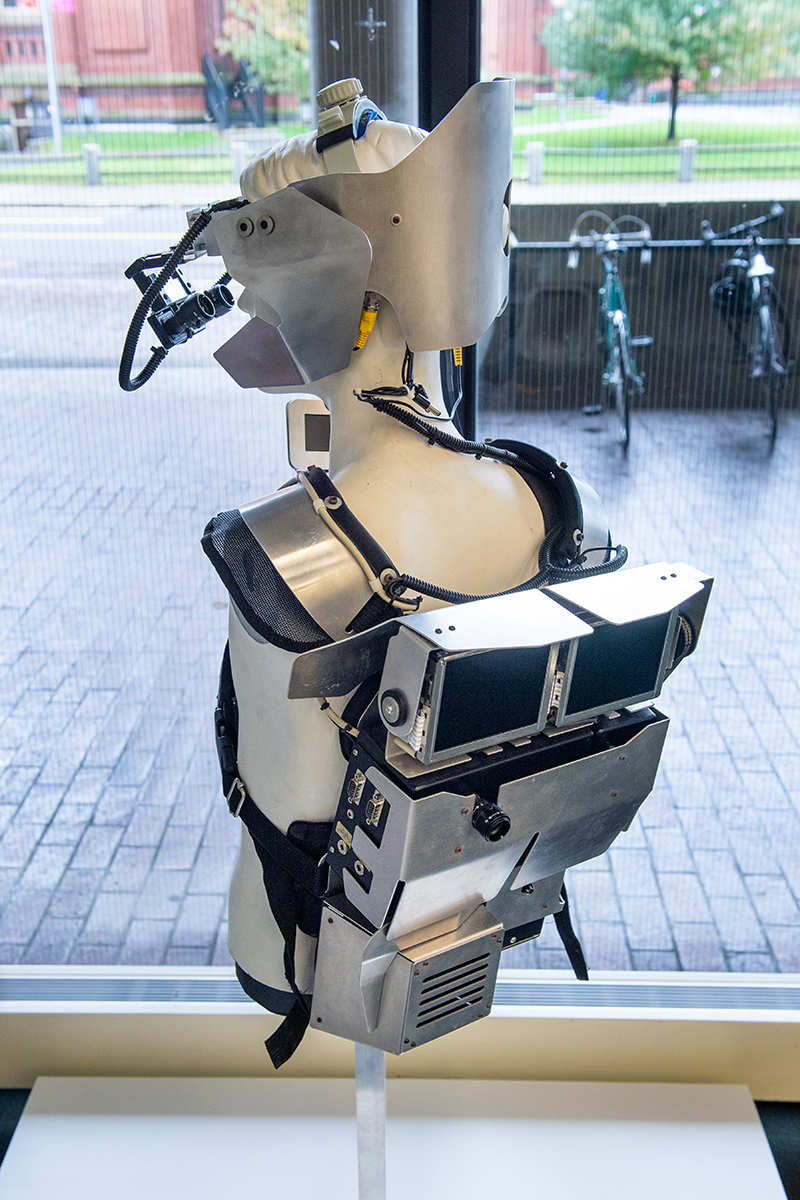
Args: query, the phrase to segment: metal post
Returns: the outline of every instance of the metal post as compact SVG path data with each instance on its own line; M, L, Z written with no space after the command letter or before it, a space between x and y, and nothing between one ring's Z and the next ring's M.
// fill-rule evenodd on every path
M99 186L101 183L101 171L100 167L101 145L94 143L86 143L81 146L81 151L83 158L85 167L86 183L89 186Z
M251 155L250 147L247 142L237 141L230 141L231 167L232 183L238 188L241 174L249 162Z
M358 1153L359 1200L385 1200L386 1193L385 1146L386 1100L385 1058L383 1050L356 1043L355 1048L356 1109Z
M679 144L679 155L678 182L691 182L694 172L695 159L698 146L698 139L682 139Z
M61 156L63 152L62 130L59 95L56 68L56 61L50 0L40 0L40 7L46 67L48 94L48 103L51 119L55 155Z
M545 143L541 141L527 142L526 150L528 173L528 182L533 185L542 185L544 178L544 165Z

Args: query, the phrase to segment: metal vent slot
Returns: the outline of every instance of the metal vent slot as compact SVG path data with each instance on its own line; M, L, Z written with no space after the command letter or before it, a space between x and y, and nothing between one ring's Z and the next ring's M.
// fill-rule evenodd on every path
M446 983L437 985L435 987L422 989L420 1004L427 1004L438 996L444 996L468 986L480 979L485 979L486 975L486 964ZM429 996L429 992L434 994Z
M439 997L432 1000L425 1005L419 1006L418 1017L427 1017L457 1001L461 1002L461 1007L476 1002L471 997L480 998L485 990L485 976L484 979L476 982L471 988L460 990L454 995L450 994L446 997Z
M429 1016L417 1023L416 1028L419 1029L469 1008L479 1002L480 994L476 999L463 1002L432 1016Z
M424 982L428 983L434 980L442 980L442 987L446 981L444 977L449 975L455 977L455 973L464 971L467 968L472 967L476 964L486 962L490 955L487 953L466 961L460 962L454 966L438 972L425 976Z

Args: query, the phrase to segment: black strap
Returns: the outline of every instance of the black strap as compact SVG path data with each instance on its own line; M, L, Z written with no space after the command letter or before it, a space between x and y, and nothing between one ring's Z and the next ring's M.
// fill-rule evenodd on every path
M239 776L237 763L238 717L229 650L226 645L222 663L215 721L216 740L225 797L232 815L240 817L248 830L261 864L264 885L271 911L284 941L284 972L295 1001L278 1029L264 1044L276 1070L291 1057L302 1039L310 1017L310 1005L296 983L295 956L297 928L313 937L318 933L322 898L327 889L327 867L321 862L331 826L327 823L295 822L286 835L269 820L249 795ZM297 840L309 840L309 830L312 854L297 844Z
M554 921L576 978L582 981L589 981L588 969L580 942L572 926L566 887L562 885L561 893L564 903L563 909L554 915Z
M316 138L315 145L317 152L321 153L332 146L347 140L356 140L356 135L352 123L331 131L325 134L320 135Z

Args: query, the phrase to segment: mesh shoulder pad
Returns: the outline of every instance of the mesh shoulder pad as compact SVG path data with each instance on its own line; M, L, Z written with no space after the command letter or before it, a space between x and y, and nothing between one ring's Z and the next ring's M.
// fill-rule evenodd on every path
M331 642L331 638L309 614L278 573L268 556L254 536L238 510L220 513L209 521L201 540L203 548L223 582L236 606L252 629L270 643L293 653L301 653Z

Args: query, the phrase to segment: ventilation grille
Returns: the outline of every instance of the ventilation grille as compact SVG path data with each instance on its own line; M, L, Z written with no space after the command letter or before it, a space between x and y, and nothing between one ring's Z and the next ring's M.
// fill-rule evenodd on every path
M417 1011L416 1029L420 1029L453 1015L483 1001L487 990L490 956L486 953L442 971L429 974L423 978Z

